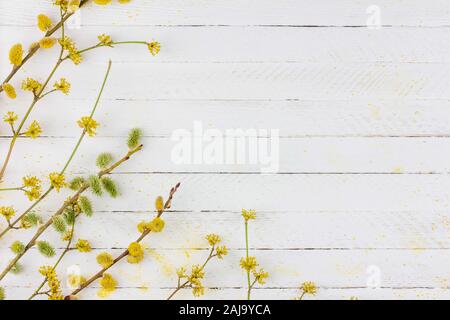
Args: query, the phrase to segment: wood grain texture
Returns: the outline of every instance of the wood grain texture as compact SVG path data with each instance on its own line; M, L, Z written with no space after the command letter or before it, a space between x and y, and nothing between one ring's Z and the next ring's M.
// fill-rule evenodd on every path
M44 179L63 166L80 132L75 121L90 111L108 58L113 60L112 74L96 117L101 124L97 137L86 139L68 172L69 176L94 174L97 153L110 150L118 157L124 153L126 132L133 126L144 128L144 151L111 175L122 189L120 199L92 197L96 214L90 219L82 217L75 237L91 240L94 251L87 254L71 252L60 268L64 288L68 267L79 265L84 276L98 271L94 256L103 250L117 254L137 237L136 224L153 216L153 199L180 181L183 185L166 217L166 231L146 239L146 259L139 267L122 262L111 272L119 279L119 288L109 299L164 299L175 285L175 267L200 262L206 254L205 233L220 233L231 250L227 259L212 263L205 282L208 299L242 299L245 294L245 276L238 266L244 247L241 208L256 208L259 218L250 225L252 252L271 275L268 284L253 291L256 299L291 299L298 295L298 285L307 279L319 284L317 299L449 299L450 223L450 149L450 76L450 3L445 0L379 0L382 28L375 30L365 27L373 1L333 0L300 1L238 0L198 1L186 0L156 0L104 7L90 5L82 11L79 28L67 28L81 49L92 44L100 33L108 33L115 39L160 40L163 51L154 59L144 46L123 46L86 55L80 67L67 62L54 77L67 77L73 85L70 96L53 95L42 101L32 115L44 128L43 136L36 140L19 139L3 186L14 186L25 174L35 174ZM178 129L192 130L194 121L201 121L205 129L280 129L280 173L262 176L259 165L182 165L172 162L172 133ZM18 41L26 47L43 35L35 27L35 16L40 12L56 17L50 1L0 1L0 77L9 73L8 48ZM27 298L41 279L36 268L50 263L33 249L23 261L25 269L21 276L9 275L3 284L10 299ZM45 78L56 50L41 51L11 82L17 87L25 76ZM0 269L12 258L8 248L13 240L29 241L33 229L10 234L0 241ZM0 95L0 114L12 109L22 116L31 97L18 89L19 97L12 101ZM48 218L71 192L52 193L36 210ZM13 204L19 212L31 204L19 192L0 193L0 206ZM0 156L5 153L10 136L7 126L0 124ZM372 289L368 284L373 265L381 271L380 289ZM82 293L82 299L99 299L97 283ZM52 229L43 238L55 244L60 252L64 245ZM177 297L184 300L192 296L185 290Z

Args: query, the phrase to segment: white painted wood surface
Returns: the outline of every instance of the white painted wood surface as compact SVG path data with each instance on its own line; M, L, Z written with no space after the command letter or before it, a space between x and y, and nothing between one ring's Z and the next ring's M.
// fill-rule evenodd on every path
M242 0L194 0L134 1L129 5L89 6L82 11L80 29L68 30L82 47L91 44L99 33L110 33L114 39L158 39L163 47L160 55L153 59L144 47L119 47L85 55L85 62L77 67L67 63L56 75L68 77L73 85L70 97L53 96L41 103L31 117L43 123L44 135L35 141L20 139L5 184L11 184L27 173L43 176L62 167L79 133L75 121L90 110L109 57L113 60L112 74L96 118L103 124L96 138L86 139L69 173L92 173L98 151L113 151L120 156L128 128L138 126L145 130L145 151L118 170L114 177L122 187L122 197L116 200L95 199L96 214L91 219L83 218L75 234L92 241L95 250L88 254L70 253L60 269L63 273L70 265L79 265L86 276L96 271L95 254L105 250L117 253L136 237L136 223L151 216L154 196L165 194L173 183L183 182L167 218L167 230L144 241L150 249L144 263L136 267L123 262L113 270L121 287L110 299L164 299L175 284L174 268L201 260L206 253L203 235L212 231L221 234L230 248L230 257L211 265L205 283L208 288L205 299L244 298L245 277L238 264L244 248L243 227L239 212L240 208L256 208L259 218L251 224L251 248L271 277L266 285L254 291L254 298L290 299L298 295L297 285L308 279L319 284L318 299L438 299L450 299L450 146L450 3L446 0L381 0L377 1L331 0ZM193 121L202 121L205 128L230 129L235 128L280 129L280 174L260 175L258 167L250 165L176 165L169 156L174 143L169 139L174 129L192 129ZM9 73L8 48L19 40L27 46L41 35L34 26L37 13L55 14L49 1L0 1L0 78ZM48 262L33 250L24 260L25 272L19 276L10 275L4 283L9 298L26 298L40 280L36 268ZM51 50L38 54L12 82L16 87L25 76L44 77L56 52ZM0 242L0 268L12 257L7 247L14 239L29 240L32 231L12 233ZM17 100L0 99L1 113L12 110L22 114L30 97L21 91ZM382 29L367 29L367 8L374 3L380 7ZM1 193L0 205L14 204L19 211L29 204L20 193ZM70 193L53 194L38 209L48 216ZM381 270L380 289L368 288L371 265ZM5 125L0 128L0 155L4 155L10 135ZM83 293L82 298L97 299L97 284ZM52 230L43 237L64 247ZM178 298L190 298L189 292L182 292Z

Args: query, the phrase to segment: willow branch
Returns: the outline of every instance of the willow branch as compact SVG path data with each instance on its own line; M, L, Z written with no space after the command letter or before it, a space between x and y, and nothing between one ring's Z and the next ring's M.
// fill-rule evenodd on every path
M64 203L50 218L47 222L40 227L32 238L25 247L23 251L14 258L3 271L0 275L0 281L4 278L19 260L34 246L41 235L45 232L48 227L52 225L53 219L63 214L66 209L70 206L76 203L81 195L91 187L86 183L73 195L67 200ZM129 150L125 156L115 163L109 167L102 170L97 174L99 178L109 174L116 168L131 158L131 156L138 152L142 150L143 145L139 145L133 149Z
M68 296L66 296L66 299L69 299L70 296L76 295L86 288L91 284L103 276L103 274L113 266L130 254L127 248L125 251L121 253L118 257L114 259L111 265L102 269L82 284L79 288L75 290ZM157 217L160 217L165 211L171 207L171 203L174 195L177 191L180 186L180 183L177 183L175 187L170 190L169 197L165 203L164 208L161 212L158 212ZM147 236L151 233L151 229L146 229L139 237L135 242L139 243Z
M43 200L54 190L53 186L50 186L48 190L37 200L27 209L13 222L4 230L0 234L0 239L14 227ZM109 61L106 73L105 74L102 85L90 114L90 118L92 118L96 111L103 93L106 84L111 70L112 63L113 62ZM67 169L72 161L81 144L81 143L86 135L86 130L84 129L81 133L79 138L63 168L60 172L60 174L64 174Z
M8 83L21 68L39 51L40 47L38 46L33 46L31 50L28 53L23 59L20 65L16 66L13 67L11 71L8 75L4 80L3 83ZM66 15L65 15L62 20L57 23L54 27L45 34L45 37L49 37L53 35L56 31L60 29L62 26L74 13L70 13ZM86 4L89 0L82 0L80 3L80 8ZM0 86L0 92L4 91L3 90L2 86Z

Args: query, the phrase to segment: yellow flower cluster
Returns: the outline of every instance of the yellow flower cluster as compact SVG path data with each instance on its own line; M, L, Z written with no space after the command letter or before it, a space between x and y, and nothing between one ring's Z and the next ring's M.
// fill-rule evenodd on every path
M65 94L68 95L70 91L71 85L65 78L62 78L54 84L54 89L60 91Z
M82 117L79 121L78 119L77 123L81 129L82 127L90 137L92 137L96 135L96 130L99 126L99 123L95 121L95 120L88 116L84 116L86 117Z
M105 34L102 34L98 36L98 38L100 42L100 44L104 45L105 46L112 46L113 41L112 40L110 36Z
M200 265L195 265L193 266L192 267L191 274L189 275L187 280L188 280L192 287L192 292L195 297L199 297L203 295L204 293L204 287L201 281L204 277L205 273Z
M15 66L18 66L22 64L23 58L23 52L24 54L23 48L21 44L16 44L12 46L9 52L9 59L11 64Z
M105 273L104 273L101 280L100 281L100 285L102 289L101 291L101 295L104 296L105 296L111 293L116 290L117 285L117 281L113 278L111 274Z
M247 222L250 220L252 220L256 219L256 211L254 210L250 210L242 209L242 215L246 223Z
M82 62L82 57L78 50L74 41L70 38L66 36L63 38L58 40L63 49L67 51L69 55L69 60L70 58L73 62L73 63L77 65Z
M110 267L113 263L113 258L109 253L105 252L98 254L96 259L98 264L104 268L106 268Z
M15 211L13 207L9 206L1 206L0 209L0 214L5 217L8 221L15 215Z
M303 282L300 288L303 292L305 294L315 295L317 293L317 289L316 284L310 281Z
M221 237L216 234L210 234L206 236L206 239L211 246L215 246L217 244L221 242Z
M38 81L32 78L26 78L22 83L22 89L25 91L29 91L36 95L38 94L42 87L42 84Z
M49 300L63 300L64 298L62 294L60 283L58 279L57 275L53 267L47 266L43 266L39 268L39 272L45 277L46 277L48 286L50 290L49 295Z
M57 192L59 192L61 188L63 188L67 185L66 183L64 174L59 174L61 173L54 172L49 175L50 182L52 187L56 189Z
M81 239L79 239L76 244L75 246L78 251L81 252L90 252L92 250L89 241Z
M40 31L45 32L49 31L52 27L53 24L51 20L47 15L43 14L39 14L37 17L37 25Z
M132 264L136 264L141 262L144 258L144 251L140 243L136 242L134 242L130 244L128 248L129 255L127 257L127 261Z
M59 6L60 6L63 11L72 13L79 9L80 4L80 0L54 0L54 5Z
M14 125L15 121L19 120L18 119L18 115L11 111L10 111L8 112L7 112L3 119L4 122L10 124L12 126Z
M35 120L30 124L30 125L25 132L25 135L33 139L37 138L41 135L42 131L42 129L39 123Z
M263 284L267 283L264 281L269 277L269 273L264 271L263 269L258 270L260 271L255 271L253 272L253 276L254 276L256 281L260 284Z
M160 52L161 46L159 42L157 42L153 41L155 42L148 43L148 48L150 52L153 56L155 56Z
M42 193L42 191L41 180L34 176L29 176L27 177L23 177L22 179L25 190L24 189L25 194L28 198L31 201L39 199Z
M49 37L43 37L39 42L39 44L40 48L47 49L49 49L53 47L57 41L55 38Z
M240 263L241 268L248 272L252 272L256 270L256 268L258 265L256 258L253 256L247 256L249 257L241 258Z
M2 86L2 88L5 92L7 96L11 99L15 99L17 96L15 88L10 84L6 83L5 82Z

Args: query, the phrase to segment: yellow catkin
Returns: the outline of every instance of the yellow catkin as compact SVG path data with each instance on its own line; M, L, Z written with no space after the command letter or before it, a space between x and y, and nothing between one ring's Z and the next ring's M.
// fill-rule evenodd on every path
M4 83L2 87L6 94L9 98L14 99L17 97L15 89L11 84L8 83Z
M37 25L40 31L41 30L42 32L46 32L51 29L52 25L52 22L50 18L44 14L39 14L37 17Z
M49 37L45 37L39 41L39 46L44 49L47 49L52 48L55 44L57 39Z
M23 48L21 44L16 44L12 46L9 52L9 59L11 63L12 64L16 66L22 65L21 64L23 60Z
M99 5L107 5L111 3L113 1L111 0L94 0L94 4L95 3Z

